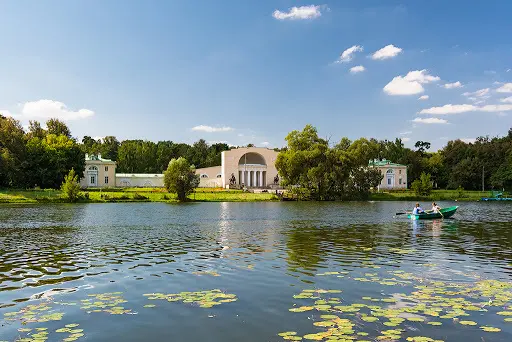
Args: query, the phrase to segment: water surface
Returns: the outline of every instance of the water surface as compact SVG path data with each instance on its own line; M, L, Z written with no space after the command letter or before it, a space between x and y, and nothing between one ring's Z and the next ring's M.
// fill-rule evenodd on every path
M157 203L58 205L0 205L0 340L71 341L273 341L296 340L304 336L324 341L363 340L405 340L418 336L447 341L511 341L512 311L512 206L502 203L464 203L453 219L413 222L393 215L413 203L393 202L369 203L197 203L180 205ZM216 291L168 296L174 293Z

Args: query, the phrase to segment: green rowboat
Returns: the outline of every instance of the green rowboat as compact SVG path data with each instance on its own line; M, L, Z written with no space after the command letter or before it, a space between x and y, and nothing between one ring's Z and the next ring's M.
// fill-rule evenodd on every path
M458 206L453 206L451 207L443 208L439 211L442 213L435 213L431 211L426 211L425 213L417 214L417 215L410 213L408 213L408 218L414 220L433 219L444 218L448 218L454 215L456 211L458 208Z

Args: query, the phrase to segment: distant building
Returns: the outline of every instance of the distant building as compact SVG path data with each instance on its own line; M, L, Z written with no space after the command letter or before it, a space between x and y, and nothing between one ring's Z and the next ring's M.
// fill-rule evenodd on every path
M407 189L407 166L401 164L393 163L388 160L384 159L382 160L373 160L369 162L369 166L375 167L380 170L383 176L379 189Z
M245 148L238 148L227 151L223 151L221 155L221 166L197 169L196 173L200 175L200 187L214 187L231 188L243 186L250 188L266 188L279 182L278 172L275 166L275 162L277 158L278 152L268 148L249 147Z
M85 154L85 166L84 177L80 180L80 184L83 188L90 187L114 187L116 184L116 162L108 159L102 159L101 154L95 155L91 155Z
M250 147L246 148L238 148L221 152L221 165L212 167L196 169L196 173L200 175L200 182L199 187L239 188L243 186L251 188L266 188L279 183L279 179L275 163L278 153L268 148ZM164 187L164 174L155 174L115 173L116 162L101 158L101 155L86 155L84 178L80 180L81 187Z

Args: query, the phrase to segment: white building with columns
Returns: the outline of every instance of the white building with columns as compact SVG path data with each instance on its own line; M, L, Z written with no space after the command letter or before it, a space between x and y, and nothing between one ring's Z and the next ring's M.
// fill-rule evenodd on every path
M236 188L244 187L253 188L266 188L279 184L279 178L275 164L278 152L268 148L248 147L246 148L238 148L221 152L221 165L212 167L196 169L196 173L200 175L200 182L199 187ZM164 174L157 174L115 173L116 162L104 159L99 156L86 156L86 174L80 183L84 187L164 187Z
M278 173L275 164L278 152L268 148L248 147L234 149L222 152L220 166L197 169L196 173L200 175L200 187L220 187L224 188L244 186L250 188L266 188L279 183Z

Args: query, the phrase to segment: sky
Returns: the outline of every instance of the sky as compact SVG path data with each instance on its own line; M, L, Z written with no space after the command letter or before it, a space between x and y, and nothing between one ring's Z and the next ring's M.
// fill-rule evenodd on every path
M225 142L236 147L250 143L257 146L282 147L289 132L311 124L318 128L319 134L334 144L343 137L389 139L401 138L410 148L419 140L431 142L433 150L440 148L450 140L459 138L469 142L480 136L503 136L512 126L512 23L509 16L512 10L512 0L483 1L433 0L420 1L336 0L319 2L280 0L241 1L237 0L174 0L162 1L114 0L62 1L2 0L0 4L0 48L0 113L14 117L27 126L29 120L45 121L52 116L64 120L77 138L113 135L120 139L168 140L190 143L202 138L209 142Z

